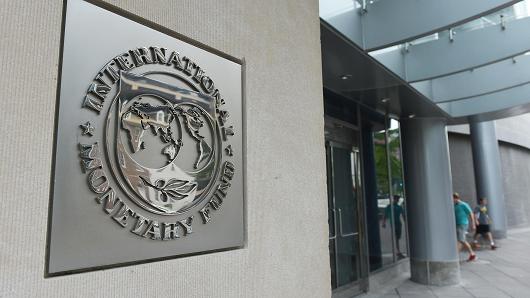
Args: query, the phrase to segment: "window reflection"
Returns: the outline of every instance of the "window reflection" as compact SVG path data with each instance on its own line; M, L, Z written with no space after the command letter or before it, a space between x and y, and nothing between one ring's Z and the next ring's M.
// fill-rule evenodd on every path
M385 130L381 130L373 134L375 164L376 184L377 213L381 251L381 265L384 265L392 263L394 259L393 252L393 237L392 226L388 226L384 224L386 207L390 204L390 181L388 175L388 167L386 145Z
M408 253L406 219L406 202L403 176L399 122L391 118L389 128L373 132L371 128L367 133L371 134L363 140L371 143L365 145L365 171L366 209L368 228L367 226L370 262L370 270L373 271L404 258Z
M401 143L399 123L396 119L390 119L390 127L388 131L390 169L392 193L394 198L395 207L393 212L395 225L396 251L397 258L404 258L408 253L408 238L406 226L406 213L405 196L403 176L403 167L401 149Z

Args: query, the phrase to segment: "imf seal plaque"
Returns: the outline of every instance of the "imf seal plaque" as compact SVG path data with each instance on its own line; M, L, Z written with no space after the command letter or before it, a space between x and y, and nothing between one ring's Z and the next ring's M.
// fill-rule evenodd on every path
M234 58L164 29L122 16L111 7L81 0L70 0L66 2L57 107L54 162L48 231L47 272L50 276L172 258L200 253L240 248L244 242L244 197L242 61Z

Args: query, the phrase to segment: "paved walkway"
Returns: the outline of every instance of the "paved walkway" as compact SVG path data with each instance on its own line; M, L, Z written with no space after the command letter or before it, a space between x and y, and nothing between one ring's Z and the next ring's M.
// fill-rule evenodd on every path
M405 278L399 279L385 288L374 289L368 294L359 297L366 298L382 297L387 298L415 298L446 297L450 298L477 297L506 298L504 297L525 298L530 297L530 228L509 231L508 238L498 242L499 248L494 251L486 249L477 251L478 260L471 262L461 261L462 280L461 285L440 287L419 285ZM465 260L468 255L462 254L460 259Z

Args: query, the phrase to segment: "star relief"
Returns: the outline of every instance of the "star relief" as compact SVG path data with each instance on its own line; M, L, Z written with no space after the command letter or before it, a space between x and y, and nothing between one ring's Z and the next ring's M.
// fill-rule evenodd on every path
M91 121L87 121L85 124L81 124L80 126L82 130L82 135L86 135L93 136L94 130L95 132L95 127L89 122Z

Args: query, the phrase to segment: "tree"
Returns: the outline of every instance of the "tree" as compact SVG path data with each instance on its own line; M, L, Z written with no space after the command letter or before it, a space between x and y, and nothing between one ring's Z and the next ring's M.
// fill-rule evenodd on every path
M390 183L392 183L392 189L394 194L403 195L403 185L402 168L401 149L399 129L397 127L396 129L388 130L388 137L389 159L387 161L385 135L384 131L374 133L374 150L376 171L377 183L377 190L378 194L385 194L388 196ZM390 168L391 178L388 177L388 161L390 162Z

